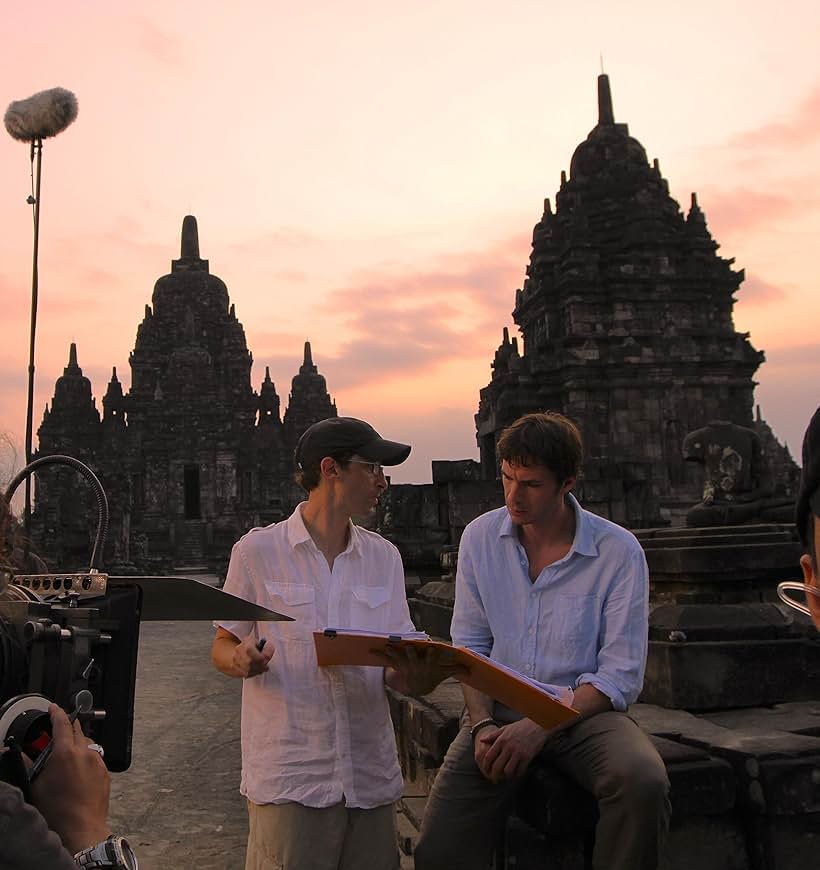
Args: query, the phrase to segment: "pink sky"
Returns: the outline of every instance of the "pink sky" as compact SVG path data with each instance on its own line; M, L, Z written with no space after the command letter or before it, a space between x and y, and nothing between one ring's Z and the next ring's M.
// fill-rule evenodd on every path
M429 481L431 458L476 457L473 416L494 355L527 264L531 231L576 147L596 122L596 81L601 53L612 83L615 114L659 161L673 196L686 208L694 190L723 255L747 270L734 321L769 358L758 372L757 401L776 432L797 454L804 425L820 400L820 276L815 254L820 234L820 9L804 2L689 2L664 12L664 4L639 2L567 4L542 0L393 2L235 2L148 2L48 2L6 10L0 45L3 67L1 105L58 84L77 93L78 121L44 148L35 427L74 342L100 406L112 365L128 387L128 356L155 281L178 255L182 216L197 215L202 255L226 283L254 355L253 385L257 390L268 364L284 405L307 338L341 413L367 418L386 435L414 443L412 458L394 474L394 481ZM0 429L23 444L31 247L28 147L4 135L0 137L0 284L4 310L0 368Z

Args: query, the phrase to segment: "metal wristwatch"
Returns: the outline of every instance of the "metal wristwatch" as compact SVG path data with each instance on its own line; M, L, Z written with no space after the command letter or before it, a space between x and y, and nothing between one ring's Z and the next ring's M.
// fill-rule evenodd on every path
M92 870L92 868L122 868L122 870L138 870L138 861L128 842L123 837L112 835L105 840L92 847L87 848L74 855L76 866L85 870Z

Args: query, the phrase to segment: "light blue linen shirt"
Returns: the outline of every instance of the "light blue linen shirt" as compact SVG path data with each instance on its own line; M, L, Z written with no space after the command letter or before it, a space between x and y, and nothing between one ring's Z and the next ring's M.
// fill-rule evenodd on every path
M624 528L584 510L571 494L567 497L576 514L576 529L572 547L564 558L544 568L534 582L530 581L528 559L506 507L482 515L466 526L459 548L455 603L451 631L453 643L483 654L539 682L575 688L590 683L610 699L615 710L623 711L638 698L643 682L647 651L648 623L648 570L643 550L634 536Z

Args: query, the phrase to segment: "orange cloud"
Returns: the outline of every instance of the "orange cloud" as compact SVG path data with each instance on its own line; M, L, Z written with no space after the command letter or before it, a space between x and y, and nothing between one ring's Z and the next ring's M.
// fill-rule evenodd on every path
M792 151L795 147L811 143L820 138L820 84L792 110L789 117L785 120L766 124L733 137L728 143L730 147L741 150L751 148L777 149L785 148Z
M756 276L747 273L746 277L739 290L739 304L748 305L765 305L784 298L787 294L780 285L774 284Z
M718 238L725 235L747 231L763 223L770 225L778 220L786 220L803 214L807 206L806 198L758 191L748 187L739 187L732 190L716 191L706 191L703 195L699 194L698 198L707 220L710 230Z

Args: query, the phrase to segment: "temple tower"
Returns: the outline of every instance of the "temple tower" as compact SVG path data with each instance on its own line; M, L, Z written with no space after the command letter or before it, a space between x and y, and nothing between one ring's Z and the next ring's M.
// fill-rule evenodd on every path
M699 496L696 470L685 467L680 450L684 435L713 419L727 419L744 426L752 426L754 374L765 357L733 326L732 309L744 273L719 256L694 193L686 217L670 194L657 162L649 163L643 146L629 134L628 125L615 122L608 76L598 78L598 122L572 156L569 176L562 172L554 213L548 199L533 233L532 252L522 288L516 291L513 318L524 338L521 355L506 334L493 362L491 382L481 391L476 423L483 473L488 478L496 475L495 443L501 430L523 412L553 408L578 420L584 435L586 458L582 494L590 509L633 528L673 519Z
M293 377L288 407L284 417L284 425L287 439L295 444L301 435L310 425L321 420L337 416L337 409L327 390L326 379L319 372L313 361L310 341L306 341L304 347L304 359L298 374Z
M78 367L76 347L72 344L69 361L40 427L40 454L66 452L84 461L98 474L109 497L111 520L106 559L109 564L136 563L148 571L206 563L223 568L233 543L248 528L283 518L303 496L294 483L292 456L296 438L310 422L337 414L323 379L312 362L309 343L299 375L294 378L291 405L282 423L279 398L267 367L258 395L251 386L252 358L225 284L210 272L208 260L201 258L196 218L187 215L182 224L180 257L172 261L170 272L157 280L130 354L131 388L125 392L114 368L104 396L102 422L96 408L90 382ZM90 551L87 538L94 533L94 507L77 511L80 487L73 472L49 471L37 487L34 528L38 549L64 567L82 563Z

